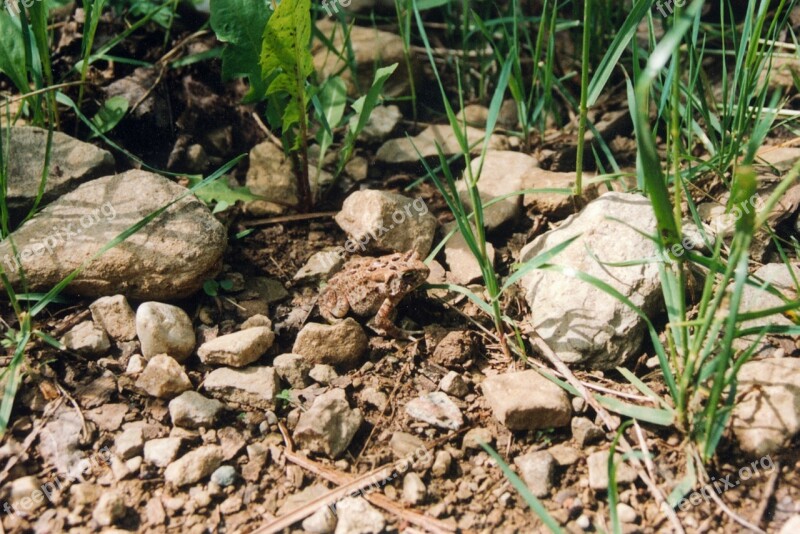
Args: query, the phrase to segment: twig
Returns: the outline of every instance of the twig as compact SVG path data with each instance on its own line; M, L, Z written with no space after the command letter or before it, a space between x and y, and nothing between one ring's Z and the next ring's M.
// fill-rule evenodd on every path
M321 218L332 217L339 212L334 211L322 212L302 214L296 214L280 216L268 218L256 219L242 222L242 226L249 227L262 226L272 224L286 222L291 222L307 220Z
M775 462L775 468L771 474L765 486L763 495L761 499L754 518L754 524L761 526L763 523L765 515L769 506L769 502L777 486L780 474L780 462Z

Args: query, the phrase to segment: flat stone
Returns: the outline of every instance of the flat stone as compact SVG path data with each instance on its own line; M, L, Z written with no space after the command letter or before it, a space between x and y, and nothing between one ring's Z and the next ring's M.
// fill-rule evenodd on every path
M343 250L335 247L330 247L315 253L309 258L304 266L297 272L293 278L296 281L301 282L322 280L326 281L334 274L340 270L345 263Z
M14 258L9 240L0 243L0 254L10 281L14 287L21 287L17 263L23 266L29 291L47 291L69 275L121 233L151 214L186 193L185 188L159 175L139 170L132 170L122 174L96 179L82 185L49 204L12 234L19 256ZM173 300L187 297L200 290L205 280L216 278L222 264L221 260L227 244L227 231L203 203L191 194L181 199L137 232L84 267L65 289L64 293L85 297L98 297L114 294L122 294L134 300Z
M572 195L576 181L576 172L559 172L542 169L537 167L529 170L522 178L522 185L520 189L534 189L538 191L524 194L523 202L526 207L533 209L535 213L544 215L549 218L556 219L562 218L575 212L576 208L576 202ZM597 185L585 183L594 176L584 173L583 177L581 205L596 198L598 194Z
M164 354L152 357L136 382L136 386L152 396L164 399L172 398L192 388L192 384L183 368L176 360Z
M220 368L213 371L207 376L202 387L212 396L224 401L266 410L273 409L279 388L277 375L273 367L252 366L241 369Z
M297 335L293 348L292 353L301 355L314 364L340 365L344 367L351 367L359 364L368 347L368 339L362 326L352 318L347 318L337 324L329 325L314 323L307 323Z
M463 448L469 450L483 450L481 444L491 445L494 441L494 435L490 429L482 427L477 427L469 430L464 436L462 444Z
M444 392L433 392L410 401L405 405L405 410L408 415L413 418L427 423L440 428L451 430L459 430L464 424L463 416L460 410L450 398Z
M593 423L588 419L584 417L576 417L572 419L571 424L573 438L580 448L584 448L589 445L600 441L605 435L602 429Z
M447 281L460 285L467 285L478 280L482 280L482 271L480 265L468 245L461 232L457 230L455 233L447 242L444 249L446 262L449 268L447 275ZM486 242L486 254L490 262L494 265L496 252L492 243ZM446 234L457 227L456 223L451 223L445 226L444 230Z
M118 456L124 460L128 460L142 453L144 442L142 427L132 427L125 430L115 438L115 449Z
M541 498L549 494L553 486L553 477L556 463L554 458L546 451L537 451L515 458L514 462L517 467L524 482L534 496Z
M12 224L19 222L27 213L33 207L41 181L48 134L47 130L30 126L10 127L10 140L6 138L7 131L4 126L0 132L4 148L8 152L6 161L8 166L8 188L6 201L9 209ZM115 161L111 153L71 137L61 132L53 132L48 175L40 206L46 205L71 191L84 182L114 172Z
M400 194L377 190L361 190L350 194L345 200L340 211L335 217L336 222L350 237L344 248L346 252L363 254L367 252L374 253L386 253L416 251L423 259L431 249L438 221L429 212L428 207L422 198L413 199Z
M218 337L201 345L197 351L200 360L207 365L224 365L234 367L243 367L258 360L272 345L275 339L275 335L268 327L255 327Z
M731 426L741 449L754 458L774 454L786 447L800 429L800 359L792 358L771 358L746 362L739 371L737 397L731 420Z
M346 450L359 428L363 420L360 409L350 409L344 390L340 389L334 389L317 397L314 401L311 408L301 414L293 435L295 441L299 447L306 448L314 452L323 453L332 458L338 457Z
M223 455L222 450L219 446L213 445L204 445L186 454L179 459L171 463L166 469L164 474L164 478L166 482L178 487L194 484L207 477L217 469L223 461Z
M176 306L157 302L144 302L138 308L136 314L136 331L141 344L143 357L149 359L158 354L167 354L179 362L185 361L194 351L196 340L191 320L184 310Z
M431 125L416 136L409 138L402 137L389 140L380 147L376 154L376 161L388 164L417 164L420 158L438 158L437 142L446 157L453 156L462 152L456 136L450 125ZM475 147L470 151L474 154L480 154L486 132L480 129L468 126L464 130L470 146ZM488 145L489 150L508 150L508 141L504 136L497 134L491 134Z
M293 388L298 389L302 389L308 385L309 373L312 367L311 363L301 355L297 354L287 353L275 357L273 361L273 365L278 375Z
M565 426L571 422L571 404L567 395L560 387L542 376L534 370L506 373L487 378L481 384L483 393L496 418L510 430L532 430Z
M61 341L67 349L86 355L95 356L100 356L105 354L110 348L110 342L104 330L98 327L91 321L83 321L74 327L64 335Z
M186 391L177 397L171 400L169 404L169 411L173 424L185 428L201 428L199 427L211 428L224 408L224 404L214 399L209 399L194 391Z
M415 456L425 449L425 444L421 439L414 435L399 431L393 433L389 445L396 458L403 459Z
M102 297L96 300L89 306L91 311L93 321L102 327L109 336L114 339L120 341L129 341L136 338L136 318L135 314L124 295L113 295L115 296Z
M182 444L183 440L177 437L167 437L154 439L147 441L144 445L144 458L145 462L152 464L158 467L166 467L175 460Z
M608 472L609 450L595 452L590 455L587 460L589 475L589 485L592 490L607 490L609 481L608 476ZM634 482L637 478L637 473L628 463L622 460L622 455L616 454L614 459L616 467L616 480L618 484L626 484Z
M663 304L658 266L655 261L619 267L610 264L657 259L655 244L641 233L652 236L656 231L655 215L648 200L641 195L622 193L607 193L585 206L583 211L567 219L556 229L539 236L522 249L520 261L526 262L573 237L577 239L548 263L596 277L617 290L645 313L654 316ZM621 365L631 357L640 353L646 332L646 325L640 316L620 300L588 283L555 271L532 270L520 282L530 309L535 311L531 325L564 362L597 369L610 369Z

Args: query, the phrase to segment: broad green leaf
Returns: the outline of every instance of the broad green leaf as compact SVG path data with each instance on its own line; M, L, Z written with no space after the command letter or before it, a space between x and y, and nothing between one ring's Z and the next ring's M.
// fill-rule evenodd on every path
M333 141L333 129L337 127L342 120L346 106L347 100L347 92L345 83L339 76L327 78L319 95L320 117L323 126L319 131L317 135L317 141L320 147L320 154L318 159L321 168L321 163L324 159L327 151Z
M25 56L20 21L18 17L12 17L7 11L0 11L0 40L2 41L0 45L0 71L8 76L20 92L24 94L30 91L26 70Z
M210 23L219 41L226 43L222 56L222 77L226 80L245 75L250 82L250 89L245 97L244 102L252 102L262 99L266 92L266 87L262 74L259 56L262 45L263 34L272 10L272 4L267 0L210 0Z
M225 180L217 180L205 186L201 189L197 191L196 196L207 204L214 202L232 205L239 201L247 201L258 200L260 197L251 193L247 187L230 187ZM189 176L189 182L190 186L194 187L202 182L201 178Z
M96 129L89 137L94 138L101 134L105 134L111 130L123 119L129 108L129 101L123 96L116 96L110 98L104 102L101 108L91 120Z

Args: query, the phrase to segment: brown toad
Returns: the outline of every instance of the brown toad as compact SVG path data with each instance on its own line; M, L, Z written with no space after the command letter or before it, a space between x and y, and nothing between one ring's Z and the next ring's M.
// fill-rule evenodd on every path
M379 334L399 338L409 338L411 333L397 327L393 322L395 308L403 298L425 282L429 273L429 268L421 261L416 250L405 253L399 253L378 257L355 257L349 260L340 271L329 280L327 285L320 294L318 302L321 315L330 322L337 322L345 318L349 311L360 316L374 316L367 324Z

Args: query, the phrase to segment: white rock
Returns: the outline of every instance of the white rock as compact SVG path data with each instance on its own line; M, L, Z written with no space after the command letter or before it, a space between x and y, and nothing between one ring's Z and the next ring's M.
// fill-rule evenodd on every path
M127 428L115 438L115 449L118 456L124 460L130 459L142 453L144 443L143 434L141 426Z
M175 359L163 354L152 357L136 382L136 386L152 396L165 399L174 397L192 388L192 384L182 366Z
M314 452L324 453L333 458L338 457L346 450L361 424L363 420L360 409L350 409L344 389L334 389L317 397L314 401L311 408L301 414L294 432L294 439L299 447L306 448Z
M739 372L738 379L737 402L734 406L731 423L732 428L742 450L754 457L762 457L773 454L783 449L800 429L800 358L771 358L744 363Z
M129 375L135 375L143 371L147 363L143 356L138 354L133 354L130 358L127 365L125 373Z
M171 419L174 425L186 428L198 428L203 427L208 428L212 427L220 413L224 408L224 404L214 399L209 399L194 391L187 391L170 401L169 408Z
M102 493L93 511L92 516L95 521L100 525L106 527L113 525L123 518L126 512L125 500L116 492L112 491Z
M366 125L360 134L360 138L367 142L374 143L384 141L393 131L398 123L402 118L402 114L397 106L392 105L386 106L378 106L373 108Z
M214 445L204 445L186 454L179 459L169 464L165 471L164 475L165 481L179 487L193 484L209 476L221 465L224 459L224 455L221 447Z
M620 292L647 314L654 314L662 303L658 266L655 262L618 267L608 264L657 258L654 243L642 234L653 235L656 231L655 217L649 201L638 194L608 193L589 203L582 212L566 220L557 228L538 237L521 251L521 262L528 261L573 237L580 236L549 262L594 276ZM614 368L641 351L646 327L641 317L621 301L590 284L555 271L533 270L520 281L530 309L535 311L532 326L563 361L599 369Z
M427 423L440 428L451 430L458 430L464 425L463 416L460 410L450 398L444 392L434 392L419 397L408 402L405 407L406 413L413 418Z
M110 342L104 330L98 327L91 321L84 321L74 327L64 335L61 341L68 349L85 355L96 356L104 355L110 349Z
M440 390L447 394L457 398L463 398L468 394L469 389L466 383L459 373L450 370L441 380L439 386Z
M617 506L617 514L620 522L627 524L631 524L636 522L638 515L634 509L629 505L625 503L618 503Z
M594 452L588 457L587 462L589 474L589 487L595 490L607 490L609 481L608 476L608 472L609 450ZM620 454L615 454L614 461L616 468L616 481L620 484L625 484L633 482L637 479L637 473Z
M379 534L384 531L385 521L383 515L362 497L346 497L336 503L336 512L338 516L338 520L335 534Z
M258 360L272 345L275 339L275 335L268 327L254 327L218 337L201 345L197 352L202 362L208 365L225 365L233 367L243 367Z
M182 439L175 437L151 439L144 444L144 458L145 462L161 467L167 467L176 458L182 443Z
M203 384L204 389L211 395L224 401L266 410L274 408L275 400L279 391L278 378L275 371L272 367L250 366L242 369L220 368L212 371L206 378Z
M427 494L427 489L424 483L418 474L411 472L405 475L403 479L403 499L411 505L417 505L424 501Z
M141 345L143 357L149 359L158 354L167 354L177 361L182 362L191 355L194 349L196 340L191 320L184 310L176 306L155 302L144 302L138 308L136 314L136 331Z
M546 451L537 451L515 458L514 462L520 472L521 477L533 495L540 498L549 494L553 485L553 476L555 468L555 459Z
M505 373L488 378L482 382L481 389L496 418L511 430L529 430L565 426L570 423L572 407L567 394L558 386L542 376L536 370L526 370L517 372Z
M576 209L575 198L570 194L574 189L576 178L576 172L559 172L536 168L532 168L523 176L521 189L533 189L538 191L525 194L523 200L524 205L535 212L557 220L573 213ZM585 183L593 176L585 172L583 178L581 203L597 197L597 186Z
M377 190L361 190L353 193L346 198L339 213L335 217L336 222L351 238L345 245L345 251L361 253L367 252L406 252L415 249L421 257L425 257L431 249L437 223L422 198L413 199L396 193Z
M794 515L785 522L780 531L779 534L795 534L800 531L800 515Z
M41 482L36 476L25 476L13 480L9 485L9 498L14 507L20 511L29 514L35 511L44 505L45 496L41 490Z
M328 385L339 376L332 366L324 364L315 364L309 372L310 379L311 378L318 383L324 385Z
M119 341L129 341L135 339L136 335L136 316L124 295L114 295L116 296L102 297L94 301L90 306L92 317L94 322L102 327L108 334L112 338Z
M329 534L334 532L337 522L337 518L327 506L318 508L318 510L304 520L302 523L303 530L312 534Z

